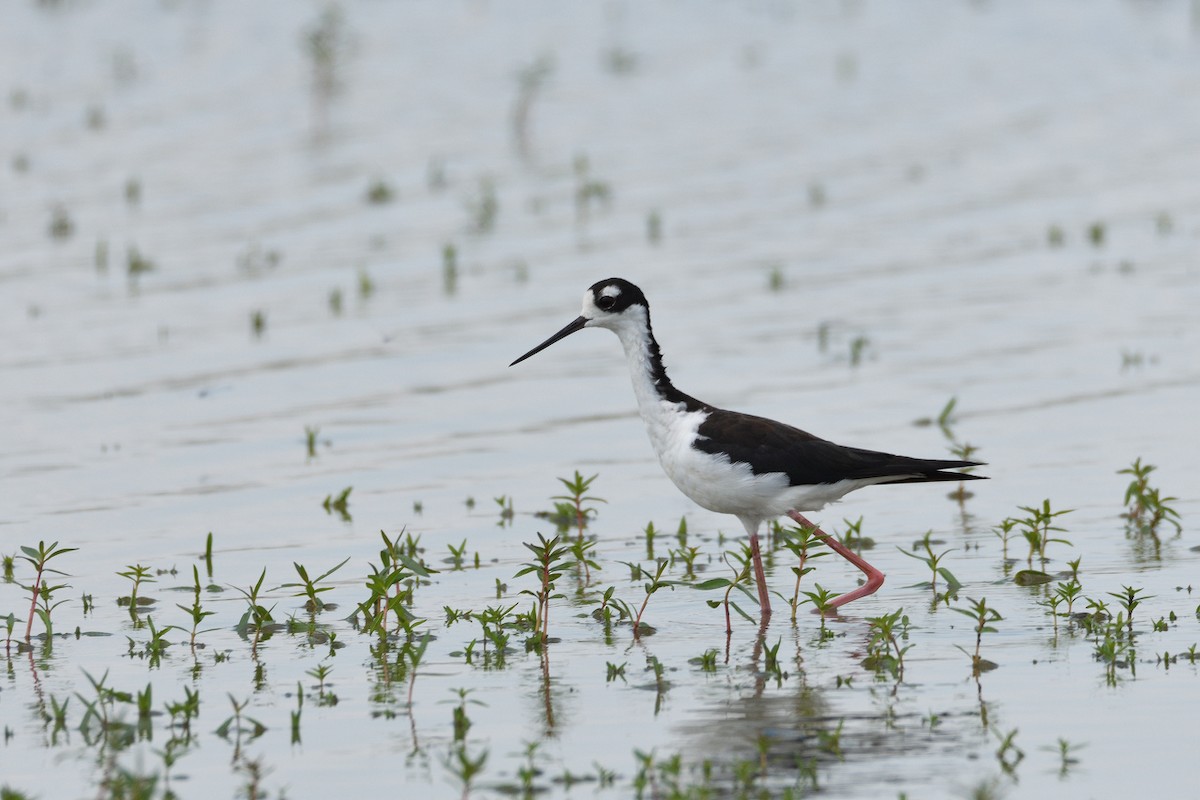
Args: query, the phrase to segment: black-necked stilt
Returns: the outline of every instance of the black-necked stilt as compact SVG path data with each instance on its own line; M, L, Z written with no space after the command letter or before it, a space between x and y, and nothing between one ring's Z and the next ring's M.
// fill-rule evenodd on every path
M605 327L615 332L624 347L639 411L664 471L682 492L705 509L737 516L749 535L753 566L763 616L771 612L757 533L762 521L787 515L809 529L866 575L866 584L831 601L831 610L873 593L883 584L884 574L809 522L800 512L818 510L850 492L874 484L964 480L984 477L944 470L981 465L978 461L919 459L838 445L778 421L715 408L677 390L668 378L651 325L647 300L639 288L624 279L613 278L594 283L584 295L582 314L550 338L509 364L513 366L585 327Z

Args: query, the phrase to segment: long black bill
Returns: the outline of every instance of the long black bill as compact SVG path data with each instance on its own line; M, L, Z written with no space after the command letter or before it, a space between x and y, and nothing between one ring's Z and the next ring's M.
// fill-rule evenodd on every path
M542 343L512 362L509 366L513 366L525 360L560 340L584 328L588 320L585 316L580 316Z

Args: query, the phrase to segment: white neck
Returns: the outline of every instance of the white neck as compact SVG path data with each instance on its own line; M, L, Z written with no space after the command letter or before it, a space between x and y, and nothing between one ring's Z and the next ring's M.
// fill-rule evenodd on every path
M689 443L694 436L694 429L708 414L689 412L668 378L661 364L661 353L656 364L657 347L650 330L648 314L642 311L612 328L622 343L639 412L646 426L649 437L660 459L663 460L665 452L683 441ZM681 418L696 416L686 428L680 428Z
M653 413L664 400L655 378L651 346L653 340L649 325L648 316L640 309L635 309L641 313L613 328L623 346L639 411L644 418Z

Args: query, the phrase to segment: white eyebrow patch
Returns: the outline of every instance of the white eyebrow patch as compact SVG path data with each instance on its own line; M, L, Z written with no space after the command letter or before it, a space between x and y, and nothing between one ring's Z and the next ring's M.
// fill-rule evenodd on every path
M600 295L606 297L610 297L614 298L620 295L621 291L620 287L613 285L609 285L602 288Z

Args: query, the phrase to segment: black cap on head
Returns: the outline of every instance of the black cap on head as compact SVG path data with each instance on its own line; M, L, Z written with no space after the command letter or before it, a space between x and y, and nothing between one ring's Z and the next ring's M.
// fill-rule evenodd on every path
M638 287L626 280L619 278L611 278L594 283L590 288L593 301L598 308L609 313L620 313L634 305L639 305L648 308L648 304L644 295Z

